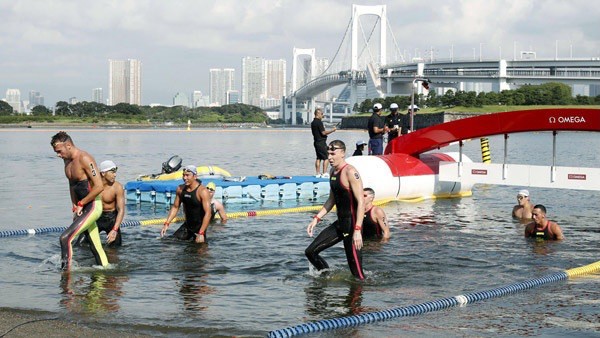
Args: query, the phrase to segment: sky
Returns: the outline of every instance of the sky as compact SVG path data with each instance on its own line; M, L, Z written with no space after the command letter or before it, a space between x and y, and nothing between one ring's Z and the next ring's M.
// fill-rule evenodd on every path
M76 96L80 101L91 100L93 88L101 87L108 98L108 59L139 59L142 63L142 104L159 103L169 105L177 91L189 94L197 89L208 95L208 76L210 68L236 68L236 89L240 89L242 56L252 56L287 60L288 82L291 78L293 48L316 48L316 56L331 58L350 44L344 37L351 17L352 5L386 5L390 34L388 40L388 63L401 57L409 58L433 54L435 59L462 58L499 58L510 60L522 50L535 51L538 58L600 57L600 7L589 1L579 0L405 0L383 1L303 0L80 0L76 1L64 0L8 0L0 2L0 99L9 88L20 89L22 100L26 100L31 89L42 93L47 107ZM362 16L360 20L364 27L360 37L364 41L374 26L377 17Z

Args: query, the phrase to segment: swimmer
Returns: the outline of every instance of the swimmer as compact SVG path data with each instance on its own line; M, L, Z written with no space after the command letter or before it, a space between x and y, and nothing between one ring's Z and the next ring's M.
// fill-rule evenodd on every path
M528 221L532 219L533 204L530 200L529 191L524 189L518 192L517 197L517 204L513 208L512 214L513 218L519 219L524 221Z
M197 178L197 168L193 165L188 165L183 170L183 178L184 184L177 186L175 201L168 214L167 218L161 231L161 237L165 236L171 222L176 216L182 203L184 207L185 221L173 235L176 239L187 240L193 239L197 243L202 243L206 242L206 231L209 225L211 218L210 195L208 189L205 188Z
M60 235L61 255L61 269L69 271L72 260L72 241L80 234L86 232L91 243L90 248L98 265L107 266L109 263L102 246L96 222L102 212L101 194L103 190L103 184L94 159L89 153L75 146L70 136L66 132L62 131L53 136L50 143L58 157L64 160L65 174L69 182L70 194L72 203L73 223Z
M123 220L125 211L125 206L124 191L122 186L116 179L116 175L118 168L113 161L107 160L100 163L100 171L104 189L101 194L102 200L102 213L96 222L98 227L99 232L104 231L107 235L107 246L121 246L122 242L122 238L120 226ZM82 238L81 234L77 240L78 244ZM86 238L85 242L89 243L89 239Z
M365 203L365 210L362 233L363 239L375 238L379 238L386 242L390 236L389 225L388 227L386 215L383 209L372 204L375 196L375 191L371 188L364 188L363 191L364 191L363 195Z
M307 234L312 238L315 227L335 205L338 219L322 231L312 243L305 249L305 254L313 266L320 270L326 269L330 266L318 253L343 240L348 265L353 275L362 280L364 276L362 265L362 256L361 249L363 245L361 229L364 216L364 206L362 181L358 172L353 166L346 163L345 158L346 146L341 140L333 140L328 147L328 159L332 167L330 177L330 195L322 207L307 227Z
M222 203L214 198L215 190L216 190L216 186L214 182L209 182L206 187L208 189L211 200L211 222L213 221L217 213L219 214L221 222L221 224L226 224L227 222L227 215L225 211L225 209Z
M563 236L562 230L559 225L555 222L548 220L546 216L546 209L544 205L539 204L534 206L532 215L533 221L526 226L525 231L525 237L532 238L547 240L560 240L564 239L564 234Z

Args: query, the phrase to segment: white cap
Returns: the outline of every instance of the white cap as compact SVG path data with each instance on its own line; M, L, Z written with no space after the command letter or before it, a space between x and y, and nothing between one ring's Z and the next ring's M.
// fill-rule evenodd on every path
M377 109L379 110L383 108L382 104L378 103L375 103L373 107L373 109Z
M185 167L184 166L183 172L187 172L186 171L193 173L195 175L197 175L197 169L195 165L189 165Z
M356 142L356 146L366 145L368 143L364 142L366 141L360 140Z
M392 109L397 109L399 108L398 104L394 103L392 103L389 108Z
M103 173L113 169L117 169L117 168L116 164L112 161L108 160L101 162L100 167L100 172L102 172Z
M525 189L521 190L519 190L518 195L521 195L527 197L529 196L529 191Z

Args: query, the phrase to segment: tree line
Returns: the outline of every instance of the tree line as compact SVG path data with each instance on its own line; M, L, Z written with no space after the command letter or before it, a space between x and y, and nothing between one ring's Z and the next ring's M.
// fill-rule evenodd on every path
M202 107L192 108L181 106L168 107L162 106L141 106L124 103L120 103L112 106L100 103L87 101L70 104L64 101L58 101L55 106L54 117L51 110L44 106L35 106L31 111L31 117L38 117L49 121L53 118L63 119L68 118L90 122L99 122L112 120L119 121L127 121L136 123L159 123L172 122L177 124L185 123L189 120L196 123L236 123L240 122L255 123L263 123L267 121L268 117L261 108L255 106L243 104L234 104L217 107ZM0 101L0 114L5 116L14 115L12 107L4 101Z
M419 94L415 96L414 101L416 106L423 107L445 107L449 108L458 106L467 107L480 107L488 105L600 105L600 96L593 97L578 95L573 98L571 87L565 84L552 82L539 85L526 85L514 90L504 90L499 93L493 92L483 92L477 93L473 91L457 91L449 90L442 96L438 95L434 90L429 91L428 95ZM392 103L398 104L401 110L408 109L411 103L411 97L410 96L397 96L384 98L368 99L354 106L354 110L365 113L369 111L375 103L381 103L384 107L388 107Z

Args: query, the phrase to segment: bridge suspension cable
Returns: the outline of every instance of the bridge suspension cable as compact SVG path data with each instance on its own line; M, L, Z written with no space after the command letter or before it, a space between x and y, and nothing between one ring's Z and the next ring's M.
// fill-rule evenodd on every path
M387 20L387 25L396 49L397 54L399 55L402 63L406 62L404 58L404 56L401 52L397 43L397 41L394 34L392 29L389 23L389 20ZM393 59L396 60L396 58ZM388 62L389 64L389 61Z
M340 50L343 45L349 30L350 30L352 22L352 18L351 18L348 23L347 28L341 42L340 43L337 50L328 66L319 76L326 74L329 69L330 69L337 57Z
M365 48L366 49L368 50L371 63L374 61L373 56L369 47L369 43L372 36L374 32L378 22L380 21L380 17L377 17L377 21L373 24L373 27L370 33L368 38L366 38L363 26L362 27L362 22L359 20L361 32L364 40L365 44L362 49L358 56L359 60L364 52Z

